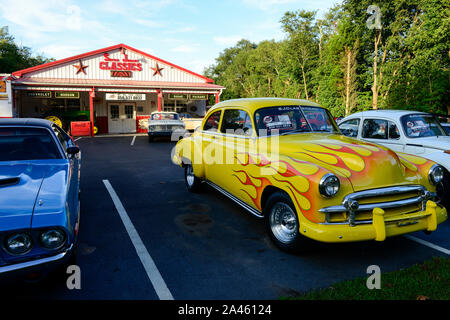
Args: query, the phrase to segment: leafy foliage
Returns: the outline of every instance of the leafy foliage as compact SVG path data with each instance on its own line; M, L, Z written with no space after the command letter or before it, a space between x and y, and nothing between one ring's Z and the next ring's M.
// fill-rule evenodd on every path
M17 45L14 40L14 37L9 34L8 27L2 27L0 30L0 73L11 73L15 71L31 67L42 64L48 62L55 60L46 58L41 55L33 56L31 49L27 47Z
M206 75L227 88L224 92L222 99L263 96L301 98L315 101L328 108L336 116L342 116L353 112L372 108L405 109L446 113L449 105L450 67L449 37L450 33L450 2L441 0L380 0L377 5L381 10L381 29L369 29L366 23L370 15L367 10L372 0L344 0L343 3L328 10L323 19L317 19L315 11L302 10L287 12L280 18L281 27L286 36L282 41L267 40L257 44L242 39L233 47L225 49L216 60L215 64L205 70Z

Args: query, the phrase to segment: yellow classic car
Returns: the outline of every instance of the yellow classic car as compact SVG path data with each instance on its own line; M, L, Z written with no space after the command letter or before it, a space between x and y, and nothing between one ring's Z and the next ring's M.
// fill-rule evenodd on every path
M422 230L429 232L436 230L437 225L448 219L446 209L439 204L438 185L442 183L443 175L442 167L429 160L416 156L398 153L379 145L364 142L342 135L328 111L315 103L305 100L270 98L254 98L223 101L211 108L205 117L200 130L178 142L172 155L174 163L184 167L186 187L189 191L198 192L205 183L216 189L256 216L265 219L268 233L275 244L286 251L297 252L307 249L310 239L325 242L345 242L370 240L383 241L388 237Z

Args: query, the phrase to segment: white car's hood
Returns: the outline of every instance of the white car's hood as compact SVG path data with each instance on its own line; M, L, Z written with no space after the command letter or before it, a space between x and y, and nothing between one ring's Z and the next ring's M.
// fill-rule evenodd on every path
M427 137L411 139L410 138L407 144L411 144L418 145L422 146L426 148L431 148L441 150L450 150L450 136L439 136L437 137Z

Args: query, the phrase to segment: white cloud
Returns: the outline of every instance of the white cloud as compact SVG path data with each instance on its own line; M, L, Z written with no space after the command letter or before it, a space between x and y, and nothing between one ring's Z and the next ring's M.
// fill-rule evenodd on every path
M62 32L79 31L95 31L100 32L106 29L99 21L84 19L82 9L77 5L73 4L71 0L65 0L61 1L57 0L44 1L24 0L7 1L1 0L0 5L1 9L0 14L2 18L18 27L20 35L34 43L41 43L52 39L57 34Z
M237 35L232 35L234 36L223 36L213 37L213 40L218 44L224 46L232 46L236 44L237 42L245 37Z
M133 21L140 25L142 25L149 28L159 28L163 27L163 24L159 22L154 21L147 19L134 19Z
M188 53L198 52L198 48L193 45L181 45L176 47L170 50L173 52Z
M41 48L40 49L46 56L50 56L56 59L61 59L65 58L79 54L83 52L83 48L80 48L80 46L72 45L65 45L51 44L53 45L48 45Z
M298 0L243 0L244 3L249 6L255 7L261 10L271 10L273 7L288 4L297 3L301 2Z

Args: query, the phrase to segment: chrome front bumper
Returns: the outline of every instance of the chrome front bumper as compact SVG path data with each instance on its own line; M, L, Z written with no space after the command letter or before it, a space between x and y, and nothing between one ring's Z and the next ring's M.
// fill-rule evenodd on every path
M37 267L45 267L45 266L63 261L70 256L73 248L73 243L67 249L60 253L56 255L39 259L27 261L19 263L4 266L0 267L0 275L12 272L19 271L36 268Z
M326 207L319 210L321 212L326 214L326 224L349 224L350 226L354 226L358 224L363 224L372 223L372 220L368 220L356 221L356 216L358 212L369 211L373 211L375 208L384 209L382 210L399 208L414 205L421 204L422 211L425 210L427 201L434 198L435 195L428 191L424 186L418 185L407 185L405 186L401 186L373 189L356 192L348 195L344 198L341 205ZM416 193L419 195L399 200L383 202L379 202L364 204L360 204L358 200L397 195L405 194L408 193ZM329 216L333 213L348 213L348 220L345 222L330 222Z

